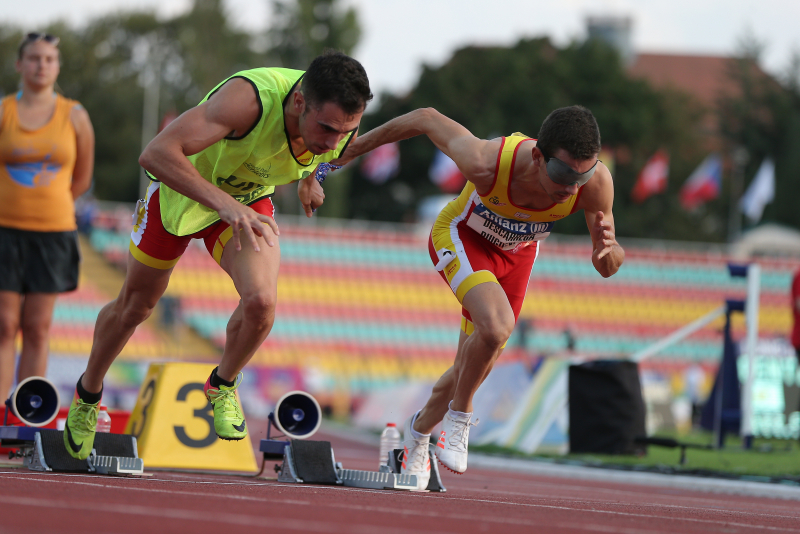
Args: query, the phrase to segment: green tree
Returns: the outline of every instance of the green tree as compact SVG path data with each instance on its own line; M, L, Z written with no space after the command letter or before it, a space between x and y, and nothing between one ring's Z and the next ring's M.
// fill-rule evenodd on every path
M63 23L56 23L45 29L61 38L62 67L58 85L65 95L81 102L90 114L96 133L96 147L94 193L98 199L130 202L138 198L140 174L138 159L142 147L143 87L155 63L160 81L158 118L168 111L182 112L198 103L213 86L236 71L263 64L263 55L251 50L252 35L232 29L220 0L196 0L188 13L162 22L149 12L134 12L111 15L91 21L82 29L74 29ZM19 29L0 25L0 54L7 59L0 67L0 90L5 93L14 92L19 80L12 63L23 34Z
M168 44L174 46L170 60L180 64L167 68L186 77L190 85L181 90L176 84L170 87L173 98L180 100L176 105L185 109L196 105L211 89L225 78L239 71L260 66L265 62L263 54L256 53L252 47L253 35L232 28L222 0L195 0L193 9L186 14L170 21L162 27L166 33ZM164 71L164 76L168 77L168 72Z
M360 39L361 31L355 8L342 8L340 0L272 0L273 20L267 34L272 56L284 67L304 70L314 57L318 56L326 49L336 49L350 55Z
M273 15L267 35L269 65L301 70L305 70L313 59L328 49L335 49L350 55L361 37L361 30L355 7L343 8L339 0L273 0ZM342 170L332 174L325 184L326 200L318 214L329 217L346 217L349 200L346 196L351 179L350 170ZM280 213L301 214L302 210L294 186L277 188L274 200Z
M751 47L745 48L741 57L731 63L730 75L739 89L738 94L722 99L720 103L720 117L722 133L731 145L744 147L749 155L745 176L748 182L753 178L764 158L771 157L775 162L775 172L776 188L774 201L766 206L761 221L778 223L800 229L800 213L797 209L795 200L800 194L800 181L796 180L800 172L800 82L800 55L795 54L783 78L776 79L764 73L758 66L758 48Z

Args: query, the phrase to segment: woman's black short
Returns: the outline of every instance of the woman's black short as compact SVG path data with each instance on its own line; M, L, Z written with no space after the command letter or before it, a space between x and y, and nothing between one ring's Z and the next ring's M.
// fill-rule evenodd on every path
M10 291L22 294L33 293L60 293L77 289L80 258L77 231L57 232L45 232L29 231L0 227L0 291Z

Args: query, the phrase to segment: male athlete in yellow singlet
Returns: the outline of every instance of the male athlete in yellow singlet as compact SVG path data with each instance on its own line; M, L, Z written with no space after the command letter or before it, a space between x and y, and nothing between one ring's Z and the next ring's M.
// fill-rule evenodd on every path
M431 432L440 421L443 427L435 448L438 460L447 468L459 474L467 469L467 444L473 409L472 398L494 365L513 330L522 305L530 274L542 240L549 235L555 221L583 209L593 245L592 264L604 278L615 274L624 260L624 251L616 241L612 208L614 191L610 172L597 158L600 150L600 133L594 117L586 107L574 106L555 110L544 120L536 140L519 133L493 140L479 140L464 127L430 108L420 109L390 121L358 138L336 164L344 163L379 146L422 134L427 135L439 149L453 159L468 181L462 193L442 210L432 228L429 249L432 261L463 306L462 328L454 365L438 380L425 407L405 423L403 472L418 476L418 489L426 489L430 476L428 445Z
M279 68L259 68L240 72L217 85L200 104L178 117L147 146L139 161L153 181L135 213L125 282L117 299L105 306L99 314L87 369L78 381L64 432L65 447L72 456L84 460L91 452L104 376L134 331L150 314L166 288L173 269L191 239L203 239L210 254L232 279L241 301L228 322L223 358L205 384L205 393L214 408L214 429L221 439L240 440L247 436L245 419L234 393L241 380L240 372L270 332L275 316L279 259L279 230L274 220L271 196L275 186L299 181L298 194L308 217L325 198L319 183L324 168L334 157L340 157L355 135L367 102L372 98L366 73L359 62L341 53L329 53L315 59L306 72Z

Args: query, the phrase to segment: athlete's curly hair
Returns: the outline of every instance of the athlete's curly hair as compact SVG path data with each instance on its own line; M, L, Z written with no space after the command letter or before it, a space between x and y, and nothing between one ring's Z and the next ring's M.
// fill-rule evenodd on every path
M537 146L548 159L560 148L566 150L573 159L580 160L585 160L593 158L599 153L601 146L599 127L591 111L582 106L576 105L553 110L547 117L542 124L538 135Z
M363 111L368 103L373 97L371 92L367 75L362 65L356 60L338 51L327 50L322 54L313 60L303 78L301 91L308 104L319 107L328 102L333 102L339 105L347 114L354 114Z

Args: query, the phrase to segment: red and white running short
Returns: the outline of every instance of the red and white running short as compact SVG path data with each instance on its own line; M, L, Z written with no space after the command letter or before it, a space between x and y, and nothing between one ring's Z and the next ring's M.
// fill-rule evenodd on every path
M165 270L174 267L192 239L202 239L209 253L219 265L224 248L233 235L230 225L221 220L198 232L185 236L176 236L170 233L163 227L160 210L159 197L160 182L151 182L147 191L146 199L138 204L134 216L134 222L129 249L134 258L148 266ZM261 214L274 217L274 207L270 197L265 197L250 205L252 209Z

